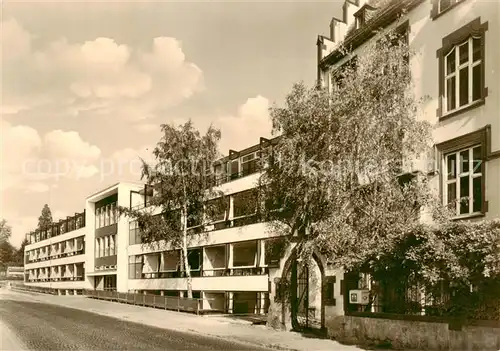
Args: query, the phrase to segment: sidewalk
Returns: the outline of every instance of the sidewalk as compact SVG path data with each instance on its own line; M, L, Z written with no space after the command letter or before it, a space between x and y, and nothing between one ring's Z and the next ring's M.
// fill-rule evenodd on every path
M249 322L227 318L222 316L199 316L183 313L130 305L87 298L80 296L54 296L42 294L16 292L12 291L13 294L25 295L27 299L38 302L55 304L61 306L83 310L120 319L166 329L184 332L189 332L277 349L284 350L310 351L353 350L362 350L358 347L342 345L335 341L326 339L317 339L305 337L298 333L278 331L263 326L253 325Z

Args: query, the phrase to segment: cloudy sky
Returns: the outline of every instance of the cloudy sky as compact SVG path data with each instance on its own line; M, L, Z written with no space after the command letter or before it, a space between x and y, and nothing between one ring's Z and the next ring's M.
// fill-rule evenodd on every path
M34 228L43 205L48 203L56 220L83 210L85 196L121 180L139 180L138 155L147 158L159 137L159 124L172 122L181 123L191 118L199 129L213 123L222 130L221 152L226 154L228 149L240 149L257 143L259 136L270 135L268 108L273 103L281 104L292 83L302 80L311 85L316 77L316 38L318 34L328 34L330 17L340 15L341 1L301 2L268 1L124 2L113 1L77 2L61 1L47 2L3 0L1 35L1 171L0 188L2 199L0 217L7 219L13 228L12 244L18 245L26 232Z

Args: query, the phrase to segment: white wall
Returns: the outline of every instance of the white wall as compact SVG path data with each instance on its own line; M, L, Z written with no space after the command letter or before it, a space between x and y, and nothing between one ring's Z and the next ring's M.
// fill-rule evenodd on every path
M85 255L73 255L75 256L70 256L62 258L53 259L39 262L26 264L25 266L25 270L35 269L38 268L56 266L66 264L81 263L85 263Z
M192 278L192 287L193 291L268 291L268 275L262 275L260 276L237 276L215 277L196 277ZM126 290L180 290L184 291L187 290L187 280L184 278L172 278L168 279L132 279L128 280L128 285Z
M415 97L427 99L418 118L430 122L433 126L433 137L436 144L482 129L487 125L491 125L491 152L500 151L500 47L499 43L500 33L500 2L494 1L466 0L461 3L446 13L432 20L430 14L432 5L431 1L425 1L401 18L399 23L394 23L388 28L392 28L408 20L410 29L409 42L411 49L416 53L411 60L411 66ZM439 121L436 111L439 105L439 61L435 53L442 47L442 39L480 16L481 24L488 21L488 29L485 34L485 85L489 90L484 105L460 113L447 119ZM499 159L486 162L486 199L489 203L486 218L500 218L500 168ZM354 54L362 56L368 46L376 38L372 39L355 50ZM349 58L345 58L327 69L328 73L342 65ZM437 187L440 179L436 176L431 183Z
M87 226L86 226L76 230L65 233L61 235L55 236L45 240L37 242L32 244L26 245L25 250L25 252L35 249L47 246L52 244L61 242L78 237L83 236L84 236L89 232Z

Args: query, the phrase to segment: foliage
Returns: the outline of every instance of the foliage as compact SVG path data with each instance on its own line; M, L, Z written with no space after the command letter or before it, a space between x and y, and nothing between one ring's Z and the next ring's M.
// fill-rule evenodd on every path
M46 203L42 209L41 214L38 219L38 229L39 229L43 230L48 228L52 225L53 221L51 211L48 205Z
M6 220L4 219L3 218L0 222L0 243L4 243L2 242L7 241L10 239L12 231L11 226L8 225Z
M12 261L14 257L15 252L15 248L11 245L9 241L6 240L1 243L0 244L0 265L2 269L3 270L4 270L10 265L12 265Z
M266 204L264 214L273 230L298 242L297 251L300 259L310 258L313 250L319 249L332 264L354 271L369 273L376 281L400 287L398 295L405 300L407 286L418 285L431 291L444 282L450 283L454 292L442 305L447 314L484 317L485 305L492 304L498 306L499 300L493 297L499 286L500 258L499 221L459 222L450 220L450 214L430 187L427 174L404 172L406 161L417 159L426 153L432 140L430 124L417 119L421 102L413 97L409 65L411 54L405 41L390 33L369 46L363 56L348 58L343 66L333 74L331 94L319 89L309 89L302 84L296 84L287 98L284 108L272 107L271 114L275 133L282 134L274 148L273 162L261 178L262 195Z
M352 60L333 75L334 88L332 94L320 89L309 89L302 84L296 84L286 99L285 107L272 107L271 114L274 132L282 135L274 149L274 161L261 178L262 194L267 205L264 210L266 219L270 221L273 230L285 236L293 235L298 242L299 256L309 256L318 245L332 261L340 257L345 261L361 262L380 249L381 245L394 246L393 228L403 228L418 221L420 208L432 202L433 197L422 177L401 181L403 155L413 160L426 151L431 139L429 124L417 119L420 103L413 97L409 69L409 46L395 34L389 33L367 48L364 55ZM358 257L370 244L357 248L357 244L366 242L375 245L368 253Z
M155 189L150 202L151 208L144 210L136 210L120 207L118 212L138 221L139 228L142 232L142 242L148 245L169 245L176 248L181 248L181 264L186 274L188 282L188 297L192 297L190 268L188 262L188 227L208 224L211 220L211 216L221 212L219 206L224 206L225 201L214 201L208 202L208 200L223 195L213 188L213 175L211 171L214 163L219 157L217 146L220 139L220 131L210 126L205 135L201 135L193 126L193 122L189 121L183 125L177 126L164 124L160 127L163 135L153 151L156 164L150 165L143 161L142 173L148 185ZM159 207L161 214L156 214Z
M26 245L30 244L26 238L21 242L20 248L16 250L14 257L14 262L15 266L24 266L25 250Z

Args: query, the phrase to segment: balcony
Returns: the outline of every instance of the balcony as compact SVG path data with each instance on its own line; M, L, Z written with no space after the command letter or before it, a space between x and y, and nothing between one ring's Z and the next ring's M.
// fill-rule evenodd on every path
M32 252L40 249L30 250L27 263L33 263L61 258L77 255L84 254L84 249L83 236L78 238L72 239L43 247L41 249L46 249L40 253L32 253ZM76 241L76 244L71 244L70 245L71 241Z
M192 278L192 291L268 291L268 274L259 274L257 275L248 275L244 276L240 275L225 276L195 277ZM187 291L187 278L161 278L159 279L130 279L128 282L128 290L178 290Z
M33 244L57 236L85 227L85 210L81 213L77 213L73 216L69 216L64 220L60 220L59 222L51 224L48 229L40 230L36 230L26 235L27 240L28 239L29 244Z

